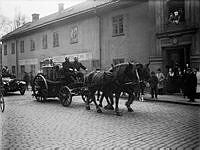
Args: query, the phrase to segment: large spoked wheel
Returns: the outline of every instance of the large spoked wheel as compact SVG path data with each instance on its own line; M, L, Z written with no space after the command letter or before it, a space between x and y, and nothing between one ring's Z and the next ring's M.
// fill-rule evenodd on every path
M44 102L46 99L47 94L48 94L45 83L45 79L42 75L38 75L34 78L32 88L33 92L33 96L35 97L38 102Z
M65 107L70 105L72 101L72 95L70 90L67 86L63 86L63 88L62 86L59 92L59 95L58 96L62 105L65 106Z
M84 89L81 95L82 99L85 103L91 103L92 101L92 100L89 95L90 95L90 94L88 89Z
M1 111L4 112L5 108L5 103L3 95L0 95L0 103Z

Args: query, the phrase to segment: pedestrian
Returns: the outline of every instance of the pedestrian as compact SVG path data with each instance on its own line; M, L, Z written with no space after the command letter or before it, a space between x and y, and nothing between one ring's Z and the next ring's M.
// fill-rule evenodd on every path
M169 70L167 76L167 92L170 93L174 93L175 89L174 80L174 72L172 68L169 68Z
M32 92L33 90L33 84L34 80L33 82L34 78L33 74L34 73L30 72L30 82Z
M196 98L200 98L200 65L198 69L197 67L196 78L197 76L197 83L196 94Z
M29 83L30 81L29 76L27 72L24 72L24 76L23 79L26 83L26 90L28 90Z
M157 99L159 97L157 97L158 83L158 79L154 71L153 72L152 70L151 75L149 82L151 90L151 98L153 98Z
M163 94L164 83L165 77L163 73L162 74L160 67L157 71L157 74L156 75L158 79L158 94L161 95Z
M189 98L189 102L193 102L195 101L196 89L197 85L197 81L196 72L191 68L189 68L188 71L188 77L186 78L185 85L186 89L185 87L186 92L185 90L186 94L185 95Z

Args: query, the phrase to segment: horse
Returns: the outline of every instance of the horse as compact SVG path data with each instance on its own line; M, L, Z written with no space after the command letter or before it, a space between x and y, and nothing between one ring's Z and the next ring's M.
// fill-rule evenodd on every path
M115 66L109 69L107 72L108 73L110 78L107 78L101 86L98 86L101 84L96 84L95 86L91 86L91 97L95 104L97 109L97 112L102 112L100 108L97 104L95 99L95 95L94 95L97 90L101 90L103 93L103 95L110 98L112 104L112 97L114 93L115 95L115 111L116 115L120 115L118 105L121 92L125 92L129 94L129 97L127 103L126 101L126 105L128 109L129 112L133 111L133 109L129 106L132 104L133 100L134 97L133 92L139 92L137 91L141 89L140 88L139 84L140 80L147 80L150 76L150 71L148 67L148 65L137 64L129 63L123 63ZM95 78L102 82L100 78L96 78L97 74L95 75L94 73L90 73L90 79L88 83L93 82L95 82Z
M112 73L107 71L93 71L85 75L84 80L85 84L87 87L89 91L88 101L91 98L94 103L96 107L98 113L100 113L102 112L99 105L97 103L95 97L95 93L101 91L104 93L107 100L108 105L111 102L108 99L108 97L112 97L110 95L112 94L111 91L107 90L103 87L109 87L112 83ZM89 102L86 101L86 109L89 110L90 110L90 107Z

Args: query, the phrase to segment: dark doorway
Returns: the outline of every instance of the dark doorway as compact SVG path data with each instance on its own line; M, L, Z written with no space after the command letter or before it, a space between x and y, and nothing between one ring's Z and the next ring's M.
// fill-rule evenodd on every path
M172 47L170 48L165 48L164 51L163 55L164 53L163 59L164 57L164 66L166 70L167 68L166 72L170 66L171 69L172 68L174 68L177 63L183 72L184 66L185 68L186 63L190 64L190 48L188 47Z

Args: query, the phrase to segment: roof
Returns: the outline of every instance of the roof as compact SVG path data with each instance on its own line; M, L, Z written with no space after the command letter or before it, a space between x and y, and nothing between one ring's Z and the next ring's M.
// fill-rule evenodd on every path
M85 14L89 12L95 12L95 10L112 5L113 4L119 4L120 1L127 2L132 2L132 0L88 0L86 1L81 3L74 6L68 8L62 11L61 13L57 12L53 14L43 17L38 20L34 22L29 22L20 27L13 31L7 34L0 39L2 41L18 36L23 33L24 33L40 28L57 22L83 14Z

